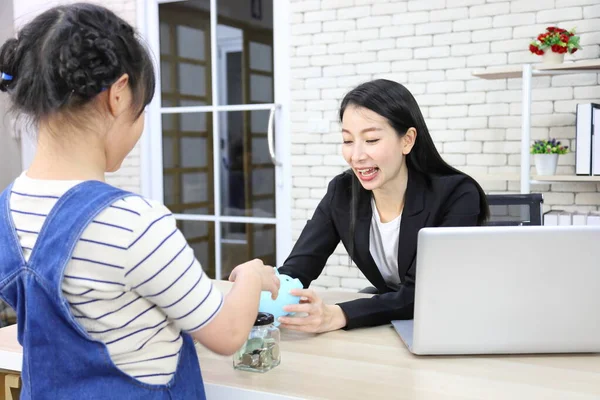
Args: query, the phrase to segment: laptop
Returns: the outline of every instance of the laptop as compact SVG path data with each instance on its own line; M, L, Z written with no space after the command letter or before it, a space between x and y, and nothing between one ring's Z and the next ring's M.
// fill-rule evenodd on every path
M414 320L392 321L394 327L412 353L423 355L562 353L600 352L600 226L508 226L504 227L449 227L420 229L418 236Z

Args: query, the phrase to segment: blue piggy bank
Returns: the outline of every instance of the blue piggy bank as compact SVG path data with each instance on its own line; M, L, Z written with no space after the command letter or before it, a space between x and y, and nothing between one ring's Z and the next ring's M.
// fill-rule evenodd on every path
M271 293L267 291L262 291L261 294L259 306L259 312L269 313L273 315L275 320L274 325L279 326L278 318L285 315L290 315L294 313L289 313L283 310L284 305L297 304L301 301L299 296L294 296L289 293L291 289L302 289L303 286L299 279L294 279L286 275L279 274L276 269L276 273L280 281L280 287L277 299L273 300L271 297Z

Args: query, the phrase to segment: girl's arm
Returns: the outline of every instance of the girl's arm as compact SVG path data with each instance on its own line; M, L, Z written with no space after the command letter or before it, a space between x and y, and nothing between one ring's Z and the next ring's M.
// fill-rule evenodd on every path
M235 268L230 277L235 283L229 294L224 296L205 273L183 235L177 227L175 219L167 208L149 201L147 209L140 210L139 224L132 233L132 241L128 249L129 262L127 268L123 271L127 285L141 296L155 304L165 315L165 324L172 323L180 330L189 333L202 344L212 351L222 354L231 354L241 347L256 319L261 290L265 290L277 295L280 283L273 267L265 266L261 260L250 261Z
M231 290L224 298L223 305L217 316L201 329L190 333L194 338L210 350L221 355L230 355L234 353L244 344L257 316L261 290L270 290L276 298L279 287L279 280L276 276L272 267L266 266L259 260L252 260L233 269L230 279L235 282Z

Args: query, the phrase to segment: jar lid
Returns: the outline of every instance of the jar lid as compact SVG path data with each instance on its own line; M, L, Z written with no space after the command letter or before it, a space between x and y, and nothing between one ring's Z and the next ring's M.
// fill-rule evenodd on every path
M274 317L272 314L261 312L259 312L255 321L254 326L261 326L271 324L275 323L274 322Z

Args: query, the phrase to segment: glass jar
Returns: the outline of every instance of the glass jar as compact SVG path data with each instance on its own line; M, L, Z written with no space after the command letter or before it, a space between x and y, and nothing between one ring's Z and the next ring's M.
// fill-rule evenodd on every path
M233 365L235 369L256 372L266 372L280 364L280 330L274 326L274 315L266 313L258 313L257 318L246 342L233 356Z

